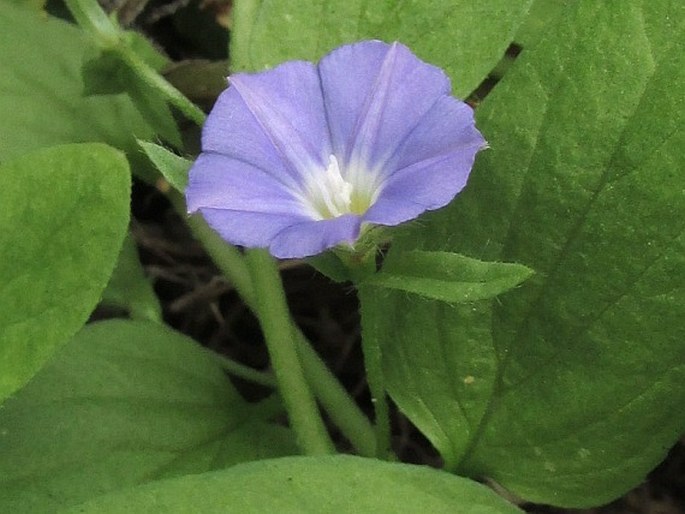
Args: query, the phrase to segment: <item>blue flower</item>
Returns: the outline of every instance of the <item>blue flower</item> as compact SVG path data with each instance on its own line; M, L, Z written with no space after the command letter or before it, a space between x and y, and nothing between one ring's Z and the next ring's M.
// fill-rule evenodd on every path
M487 144L475 126L471 107L451 96L449 78L438 68L420 61L404 44L366 41L338 48L326 56L317 65L302 61L287 62L269 71L255 74L236 74L230 77L230 87L221 94L203 129L202 152L191 169L186 195L189 212L200 211L210 225L228 242L241 246L267 248L277 258L295 258L314 255L340 244L354 245L364 228L373 225L393 226L412 219L424 212L445 206L465 187L476 153Z

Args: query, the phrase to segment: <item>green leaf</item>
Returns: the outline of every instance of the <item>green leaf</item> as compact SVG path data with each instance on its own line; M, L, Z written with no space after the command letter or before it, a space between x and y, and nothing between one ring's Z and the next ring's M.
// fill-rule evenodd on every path
M685 234L682 227L685 216L685 122L685 5L665 1L621 3L622 8L590 0L575 2L556 29L522 55L477 112L477 120L492 149L480 155L466 189L449 208L425 217L420 227L395 242L394 252L416 248L457 252L481 259L519 262L536 270L536 277L496 301L453 307L382 290L362 298L366 330L381 341L390 391L398 405L440 450L450 467L473 476L486 474L525 499L572 507L604 504L640 482L685 430Z
M269 410L242 400L213 356L191 340L156 323L114 320L87 325L19 394L7 401L0 413L0 511L16 513L52 512L109 492L163 478L223 468L240 462L290 454L296 451L290 431L278 425L267 423L266 418L280 412L280 404Z
M139 319L162 322L162 310L158 299L152 287L145 274L139 259L135 243L129 233L123 243L117 263L107 286L102 295L101 304L127 309L133 319Z
M123 95L100 97L85 97L81 68L86 56L94 53L92 42L77 28L63 21L16 6L8 2L0 2L0 76L0 110L3 114L0 124L0 162L38 148L63 143L93 141L101 141L136 155L135 137L152 138L152 131L133 107L130 100Z
M33 9L40 11L42 10L47 2L47 0L6 0L7 2Z
M516 43L527 49L533 47L544 35L547 31L554 30L555 25L562 17L565 9L570 8L576 0L534 0L534 1L524 22L519 28L515 38Z
M316 61L326 53L343 44L365 39L381 39L389 42L397 40L407 45L421 58L444 69L452 79L454 94L465 97L477 87L501 58L528 10L531 0L491 0L487 2L475 2L471 0L430 0L419 2L397 2L393 0L379 0L372 2L361 0L333 1L317 0L301 5L288 0L243 0L235 2L231 47L232 67L234 71L254 71L273 66L286 60L301 59Z
M391 253L385 263L382 271L372 276L365 284L412 293L430 299L439 300L450 303L467 303L485 299L489 299L508 291L519 285L533 274L532 270L520 264L493 262L485 262L462 255L448 252L431 252L414 250L410 251Z
M230 512L259 514L269 512L306 514L345 513L408 513L513 514L522 512L481 484L425 467L385 462L350 456L337 455L320 457L291 457L244 464L222 471L161 481L149 485L96 499L66 512L81 513L133 514L153 512L184 513L189 512L220 513Z
M179 156L165 148L159 145L149 142L139 140L138 143L148 157L163 176L178 192L183 193L187 187L189 170L192 165L191 161Z
M121 153L104 144L63 145L42 150L3 164L0 168L2 183L0 190L0 294L4 305L0 312L0 401L27 382L61 344L66 342L85 322L98 301L112 271L125 234L129 216L130 175L127 161Z

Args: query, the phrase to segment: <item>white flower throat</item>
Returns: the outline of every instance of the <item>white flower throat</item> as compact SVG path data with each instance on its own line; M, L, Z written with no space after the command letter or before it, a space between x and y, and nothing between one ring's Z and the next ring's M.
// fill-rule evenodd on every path
M372 183L368 174L361 173L355 169L356 173L347 173L345 177L341 171L339 162L336 156L332 154L329 157L328 167L324 170L311 174L305 188L305 204L310 209L313 216L316 220L331 219L346 214L363 214L368 209L375 199L376 195L373 190Z

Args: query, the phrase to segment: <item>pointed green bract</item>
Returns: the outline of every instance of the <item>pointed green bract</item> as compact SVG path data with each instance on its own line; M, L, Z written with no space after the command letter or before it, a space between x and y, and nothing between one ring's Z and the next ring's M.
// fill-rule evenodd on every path
M482 3L465 0L433 0L418 2L397 2L393 0L329 2L325 0L310 1L303 5L286 0L239 0L234 7L235 17L231 45L232 71L254 71L273 66L287 60L300 59L316 61L326 53L343 44L366 39L379 39L389 42L397 40L407 45L422 59L444 69L453 80L454 95L464 97L475 89L500 59L510 43L530 4L531 0L492 0Z
M96 305L114 267L127 227L129 215L130 174L128 164L123 154L105 145L92 143L54 147L29 154L0 166L3 187L0 191L0 287L3 307L0 311L0 400L5 398L28 381L61 344L66 342L85 322Z
M425 467L379 461L350 456L337 455L321 457L291 457L238 465L228 470L162 481L97 499L65 512L82 513L132 514L152 512L183 513L189 512L259 514L269 512L277 513L320 514L326 513L347 514L367 513L390 514L428 512L435 514L514 514L522 512L481 484Z
M290 430L267 420L281 411L277 401L274 409L246 403L233 387L216 359L192 340L156 323L113 320L86 325L24 389L8 400L0 412L0 511L17 513L52 512L106 493L164 478L223 468L241 462L290 454L296 451Z
M569 7L560 25L521 57L478 110L478 123L492 149L480 155L466 189L449 208L425 217L423 224L396 242L393 251L416 248L458 252L481 259L519 262L537 271L522 287L490 301L452 307L383 290L362 299L367 329L382 341L386 372L393 398L440 450L450 468L474 476L487 475L526 499L576 508L609 502L642 480L685 429L685 234L684 115L685 97L685 6L671 2L623 2L620 9L593 1L580 1Z
M187 187L188 179L188 172L192 164L189 160L179 156L167 149L159 145L150 142L142 141L138 141L139 145L161 174L178 192L183 193Z

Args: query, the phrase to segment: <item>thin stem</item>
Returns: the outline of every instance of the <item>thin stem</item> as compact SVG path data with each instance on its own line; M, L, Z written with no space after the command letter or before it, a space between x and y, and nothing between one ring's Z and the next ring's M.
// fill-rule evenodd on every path
M349 441L361 456L368 457L376 457L376 439L373 428L368 419L359 409L357 405L312 347L299 329L296 333L296 342L298 354L308 382L311 386L317 398L326 411L333 422Z
M122 31L106 14L95 0L66 0L67 6L81 28L92 36L99 47L115 52L118 56L149 88L176 108L187 117L199 125L203 124L206 118L205 113L165 79L154 69L146 63L127 45Z
M377 457L384 459L391 457L390 440L391 433L388 401L386 393L385 379L382 364L382 353L379 341L373 335L373 331L369 329L371 323L374 318L374 313L369 314L368 309L362 308L362 347L368 382L375 411L375 421L377 452ZM367 293L363 285L359 283L358 288L360 303L364 306L372 302L365 302L364 297Z
M225 371L234 376L266 387L275 388L277 387L277 383L272 374L257 371L250 367L233 360L223 355L217 353L213 354Z
M165 79L155 70L147 64L135 53L126 46L122 46L118 47L118 52L121 58L140 79L150 88L176 108L187 117L193 121L199 126L203 125L206 119L206 114Z
M287 410L291 426L295 433L298 444L306 455L334 454L335 449L326 430L314 397L304 376L294 341L291 318L288 310L280 276L275 262L266 250L249 250L247 258L256 294L256 307L279 388Z
M66 5L79 26L94 37L100 46L105 47L112 47L116 45L119 39L120 30L107 15L99 5L96 0L65 0Z

